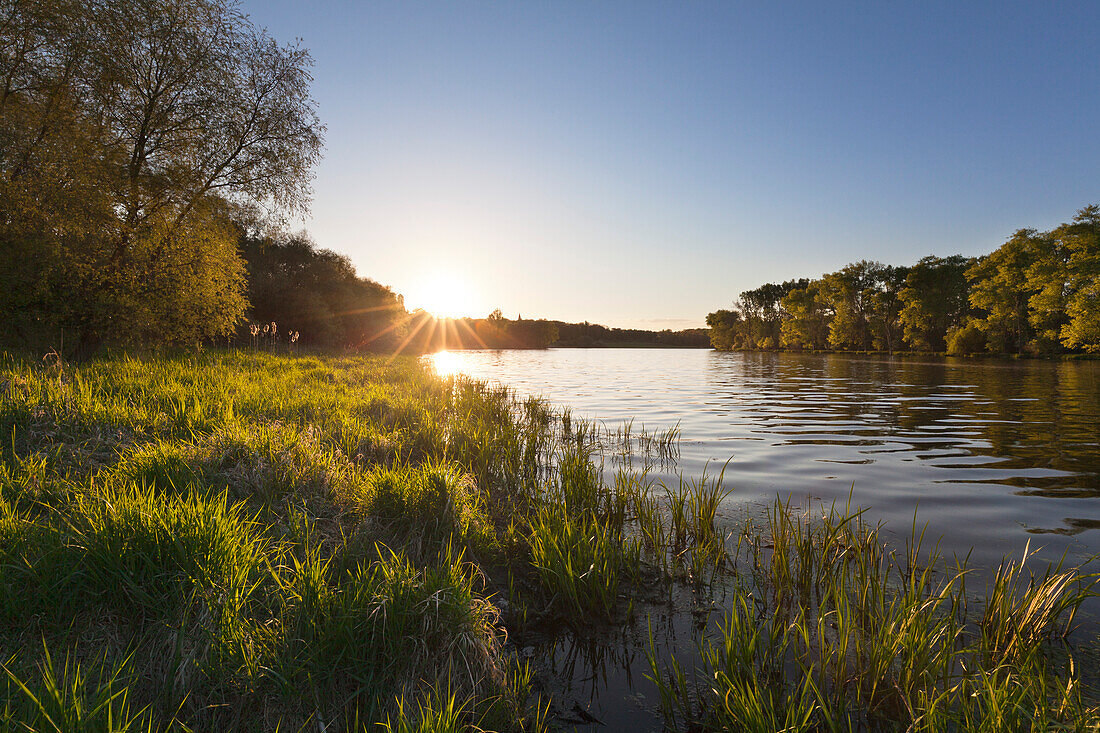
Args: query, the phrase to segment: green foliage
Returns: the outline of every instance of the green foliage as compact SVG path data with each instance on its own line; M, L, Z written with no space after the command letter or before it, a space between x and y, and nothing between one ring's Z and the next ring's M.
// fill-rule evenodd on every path
M703 684L682 667L656 673L671 726L856 728L938 730L984 725L1072 726L1096 718L1066 651L1057 645L1093 580L1074 569L1055 568L1032 579L1022 563L1005 564L984 605L968 604L960 571L914 551L897 558L858 515L833 513L818 521L777 506L763 530L748 522L738 534L720 520L721 475L658 486L624 467L606 481L601 458L643 451L669 456L678 431L655 435L602 427L499 388L463 379L441 379L410 358L297 358L240 352L175 358L94 360L78 366L0 360L0 425L11 438L0 456L0 642L9 672L0 729L52 730L40 711L88 730L295 730L321 725L334 729L542 728L545 707L528 712L529 672L517 671L504 650L502 622L515 634L540 621L559 620L577 629L632 617L639 597L652 598L684 580L700 596L717 581L739 585L742 599L716 637L703 636Z
M985 350L987 346L987 333L980 325L973 320L962 326L953 328L948 332L946 353L953 355L966 355L979 353Z
M244 273L232 220L262 208L275 212L302 211L309 197L310 169L319 157L322 130L309 95L309 54L297 46L281 47L230 4L215 0L177 0L153 3L140 0L105 0L92 6L68 0L5 3L0 24L0 46L21 51L3 54L0 65L7 92L0 99L0 239L0 320L3 337L34 345L64 346L87 352L101 342L154 344L192 343L231 332L244 311Z
M505 722L521 715L507 686L493 607L484 597L480 572L448 547L495 552L485 492L507 476L528 475L523 446L496 454L478 449L478 437L504 448L503 436L527 436L535 447L544 443L550 420L538 404L515 403L507 391L441 381L413 361L292 359L239 353L222 356L147 360L107 359L60 371L5 358L0 383L0 421L11 436L0 469L0 646L20 656L13 673L37 691L43 636L49 651L85 660L96 679L129 658L131 668L115 688L161 728L177 719L196 729L236 729L249 717L296 729L310 719L384 721L398 687L417 699L421 684L440 679L465 700L508 707ZM37 725L29 707L10 708L13 723ZM446 434L458 436L476 425L467 442L447 444ZM474 467L486 483L475 484L467 466ZM394 545L395 553L374 546L381 539ZM94 684L80 699L97 699Z
M531 521L531 561L545 590L550 596L552 605L578 619L593 618L611 621L619 604L619 592L625 576L638 564L639 548L611 526L598 520L591 512L583 511L572 515L562 508L544 508Z
M284 695L297 699L305 688L324 700L343 700L342 706L326 713L377 721L393 689L414 689L423 681L466 680L466 690L490 690L502 680L494 607L475 592L476 571L459 557L443 556L439 563L416 569L404 555L377 548L374 557L345 570L321 558L315 549L307 552L304 560L295 560L281 587L285 636L272 665Z
M133 485L103 498L93 497L74 511L73 545L78 549L85 592L114 608L139 619L178 618L192 602L199 601L213 618L235 619L244 607L264 568L262 541L242 516L242 505L228 506L225 495L158 496Z
M23 730L29 733L142 733L157 729L147 709L133 711L129 698L128 676L133 674L127 659L112 668L93 662L91 674L78 663L67 657L59 669L45 647L35 675L23 679L0 662L7 677L2 684L7 693L5 706L0 712L0 730Z
M822 349L826 348L833 313L831 308L820 295L820 283L815 281L802 288L795 288L782 298L781 305L787 316L781 323L781 342L784 347L796 349ZM722 347L716 343L716 348Z
M367 511L374 516L400 524L407 538L416 535L424 542L435 547L446 542L470 544L484 550L489 548L493 534L484 503L471 476L462 474L452 465L430 462L414 467L376 470L370 474L365 487Z
M860 261L823 277L819 285L820 296L833 313L829 328L827 343L831 348L865 350L870 347L872 339L869 317L872 304L872 295L879 285L886 267L876 262Z
M947 258L925 257L910 269L906 278L905 287L899 294L902 305L900 316L906 341L915 349L929 351L945 351L947 332L953 325L961 323L968 313L969 305L966 272L973 262L959 254Z
M1049 279L1036 297L1041 299L1054 288L1053 280L1060 274L1064 283L1065 313L1067 321L1059 333L1061 343L1067 348L1076 348L1095 353L1100 351L1100 208L1094 205L1080 210L1071 224L1064 224L1051 232L1051 239L1056 243L1054 249L1065 253L1064 271L1052 266L1046 272Z
M729 350L742 347L744 343L744 320L740 312L736 310L720 310L707 315L706 321L710 331L711 344L718 350Z
M1022 353L1034 334L1029 322L1028 303L1037 290L1028 277L1028 271L1043 247L1042 238L1036 231L1018 230L1006 243L992 253L978 260L967 270L966 275L971 284L969 297L972 307L983 314L977 325L985 334L990 350L999 353Z
M978 259L926 257L911 267L891 267L861 260L812 282L802 281L768 285L743 293L733 310L719 310L707 316L712 345L719 350L769 348L776 344L788 349L844 349L894 351L907 347L914 350L969 354L981 352L1051 354L1066 349L1100 354L1100 208L1094 205L1080 210L1072 222L1045 233L1022 228L993 253ZM776 293L784 293L776 305L771 299Z

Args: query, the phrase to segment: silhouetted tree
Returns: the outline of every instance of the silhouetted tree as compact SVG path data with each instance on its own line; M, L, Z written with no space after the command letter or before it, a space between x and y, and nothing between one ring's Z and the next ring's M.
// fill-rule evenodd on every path
M347 256L318 248L303 234L282 241L258 237L242 237L241 248L248 268L248 296L252 307L249 319L263 323L276 322L285 330L298 332L303 343L318 346L360 349L389 350L396 348L406 331L407 315L398 297L389 288L357 275Z

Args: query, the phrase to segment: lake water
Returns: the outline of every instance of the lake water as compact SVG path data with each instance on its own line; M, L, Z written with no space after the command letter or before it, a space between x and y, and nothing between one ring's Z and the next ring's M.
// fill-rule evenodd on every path
M612 427L632 419L634 429L662 430L678 424L683 433L677 464L657 468L654 478L668 480L719 470L728 459L724 486L733 489L722 512L732 520L782 496L796 505L852 501L904 539L915 521L927 525L926 540L938 540L944 553L970 554L974 568L992 568L1007 554L1019 556L1028 541L1050 560L1067 553L1074 562L1100 551L1100 362L1008 361L718 352L703 350L556 349L537 351L450 351L429 357L441 374L463 374L508 385L522 395L536 395ZM646 656L653 628L654 650L662 660L673 655L691 665L697 640L721 615L692 616L690 599L648 610L643 621L597 638L565 631L526 649L551 699L556 724L580 730L662 730ZM1096 604L1088 604L1081 615L1093 638L1098 627Z
M662 429L678 424L682 430L681 455L675 470L698 475L709 462L711 474L729 459L725 477L731 507L790 495L797 504L810 497L843 503L848 498L897 531L907 533L915 517L948 552L974 550L973 559L983 565L1022 550L1027 539L1053 557L1065 550L1078 559L1100 549L1100 362L892 358L887 356L805 355L781 353L728 353L688 349L552 349L548 350L444 352L431 357L438 371L501 382L524 394L537 395L613 425L633 418L635 428Z

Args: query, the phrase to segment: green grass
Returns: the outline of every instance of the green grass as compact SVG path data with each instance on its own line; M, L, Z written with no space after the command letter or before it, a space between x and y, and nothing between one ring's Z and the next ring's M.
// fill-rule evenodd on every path
M591 635L634 620L638 610L679 582L701 591L720 583L740 588L720 633L701 638L702 669L653 659L669 728L980 730L991 720L1013 728L1080 727L1095 718L1094 703L1085 698L1070 648L1059 642L1094 580L1072 568L1048 567L1032 580L1022 563L1006 564L981 603L966 590L966 574L914 546L896 555L858 514L830 514L812 521L778 505L764 526L725 527L720 517L724 472L662 485L628 466L626 455L667 462L677 456L679 432L604 426L476 381L440 378L412 359L297 357L233 352L152 358L107 357L77 366L0 356L0 690L0 731L330 730L544 730L548 709L505 642L562 623Z
M1094 591L1098 578L1055 564L1033 575L1024 561L1004 563L978 605L966 589L966 568L949 564L915 532L902 551L890 550L878 527L867 526L860 511L830 509L817 519L795 513L788 504L775 504L761 527L746 523L733 549L734 581L738 590L717 633L699 641L700 667L688 670L674 660L649 659L667 724L673 730L819 731L1094 730L1100 725L1100 706L1084 697L1071 646L1063 643L1077 609Z
M504 728L523 725L527 693L501 648L505 637L478 562L498 561L519 507L538 499L554 443L546 407L476 383L438 379L411 360L290 358L259 354L229 354L149 359L107 358L82 365L43 366L6 356L0 367L0 645L8 673L1 682L11 702L0 716L0 728L52 729L40 703L75 715L62 729L126 729L128 716L151 728L295 730L321 722L336 731L383 722L408 700L426 700L426 690L449 689L464 725L494 709Z

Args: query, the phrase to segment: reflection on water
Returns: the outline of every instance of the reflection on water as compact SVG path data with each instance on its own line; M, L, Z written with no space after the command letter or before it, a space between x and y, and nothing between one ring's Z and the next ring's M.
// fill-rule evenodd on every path
M439 371L495 380L613 424L634 417L636 426L662 430L678 423L682 431L680 471L699 474L707 463L731 461L726 474L727 486L735 488L730 501L766 501L777 494L845 501L848 496L896 529L907 531L915 516L943 541L943 549L963 553L974 547L976 560L990 562L1018 551L1029 537L1051 552L1080 556L1100 550L1100 367L1100 362L932 360L880 357L714 352L699 350L562 349L541 351L450 352L431 357Z
M673 656L688 670L699 663L698 644L705 633L714 635L724 615L717 610L729 606L728 594L721 589L702 604L683 588L676 588L667 603L646 606L644 620L595 637L565 631L547 639L544 643L521 650L521 656L530 660L551 703L550 713L556 725L565 729L589 731L606 730L629 730L635 733L657 733L664 729L659 711L659 692L651 677L650 653L665 662Z

